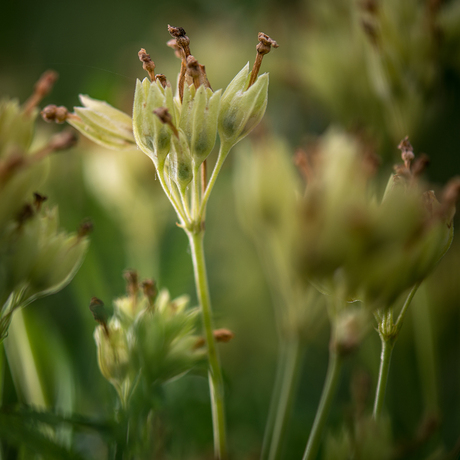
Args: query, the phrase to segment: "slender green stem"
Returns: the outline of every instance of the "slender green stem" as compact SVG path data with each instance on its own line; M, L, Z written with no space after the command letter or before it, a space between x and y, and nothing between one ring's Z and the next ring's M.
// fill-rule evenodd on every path
M394 347L395 342L394 338L386 339L381 335L382 347L380 365L378 381L375 399L374 404L373 414L373 418L377 420L380 417L383 407L388 378L391 359L392 352Z
M274 396L274 402L277 402L276 413L273 423L273 432L271 435L270 449L268 455L268 460L275 460L281 458L282 442L285 435L292 407L293 400L297 387L299 374L299 370L302 359L301 345L299 340L293 340L285 345L285 353L279 356L283 363L279 363L279 367L283 369L282 380ZM268 425L266 429L272 429Z
M420 282L415 285L414 286L407 297L402 309L395 324L397 333L399 333L400 330L407 310L412 301L415 294L420 286L421 282Z
M166 195L171 203L177 214L180 220L182 225L185 226L187 222L187 218L182 207L181 203L177 199L171 192L166 182L164 175L164 167L160 168L157 168L158 177L161 185Z
M338 353L334 350L330 350L330 354L326 378L321 398L314 422L303 458L303 460L314 460L317 454L325 425L335 393L339 378L343 360L343 356Z
M217 177L228 154L232 146L224 143L223 142L220 146L218 157L211 176L206 188L205 192L202 198L199 216L199 221L204 221L206 210L207 202L216 181Z
M278 354L276 370L275 381L271 397L269 409L264 435L262 449L260 459L263 460L267 459L269 454L269 450L272 442L274 427L276 420L279 397L282 388L283 378L285 373L286 361L285 357L286 353L285 346L282 345Z
M401 329L407 310L421 283L417 283L411 290L395 323L393 323L393 311L391 307L379 317L379 333L382 345L379 374L378 381L374 403L373 416L377 420L380 416L383 408L392 353L395 343Z
M209 368L209 378L211 397L214 439L215 458L219 460L223 460L227 459L227 447L225 423L224 398L224 392L222 374L217 350L213 333L213 325L212 314L206 269L203 246L203 231L191 232L187 231L188 234L192 255L196 287L198 298L200 303L203 323L208 352Z
M197 214L199 210L200 202L200 190L201 184L200 165L194 167L194 174L192 186L192 215L194 218L198 218Z

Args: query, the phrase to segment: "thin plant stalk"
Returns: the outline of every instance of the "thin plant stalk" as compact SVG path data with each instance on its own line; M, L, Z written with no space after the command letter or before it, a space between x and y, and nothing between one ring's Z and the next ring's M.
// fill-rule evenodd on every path
M199 221L204 221L206 210L207 202L216 181L217 177L228 154L232 146L225 143L222 143L220 146L217 160L203 196L201 201L201 205L198 217Z
M208 351L209 369L209 379L211 399L214 440L214 450L216 459L221 460L227 460L227 447L225 421L224 398L224 393L222 373L217 350L213 333L213 326L212 313L203 247L203 237L204 233L201 229L194 232L187 231L191 248L197 294L201 309L203 324Z
M417 283L411 290L406 300L395 324L393 324L393 310L389 309L380 318L379 330L382 346L379 373L378 381L374 403L373 418L378 419L382 412L389 373L392 352L397 338L401 329L407 310L421 283Z
M331 348L326 378L321 398L314 422L303 458L303 460L315 460L321 441L324 429L335 394L343 362L343 355L332 349Z
M386 340L382 336L382 346L380 364L377 388L376 393L374 404L373 414L373 418L377 420L380 416L383 408L389 372L391 357L395 342L396 341L392 339Z
M275 460L281 458L282 444L286 431L291 412L293 400L295 395L298 384L299 373L303 355L301 343L297 338L285 344L284 349L284 353L280 354L279 370L283 370L280 381L275 387L272 403L274 407L273 414L273 420L270 425L267 425L267 430L274 430L266 435L270 443L270 448L268 453L268 457L264 457L264 451L261 457L270 460Z

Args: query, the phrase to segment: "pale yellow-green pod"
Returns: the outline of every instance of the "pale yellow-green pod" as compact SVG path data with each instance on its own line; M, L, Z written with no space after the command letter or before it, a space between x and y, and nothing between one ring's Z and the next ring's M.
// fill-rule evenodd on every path
M80 99L84 107L74 107L75 113L78 117L68 117L67 122L75 128L86 137L98 144L110 149L123 150L134 148L135 146L132 127L132 121L130 116L102 101L96 100L84 95L80 95Z
M235 144L249 133L260 121L264 115L268 99L268 74L264 74L257 78L256 82L247 90L250 76L248 64L246 65L232 81L227 88L222 96L219 116L218 127L221 142L230 146Z

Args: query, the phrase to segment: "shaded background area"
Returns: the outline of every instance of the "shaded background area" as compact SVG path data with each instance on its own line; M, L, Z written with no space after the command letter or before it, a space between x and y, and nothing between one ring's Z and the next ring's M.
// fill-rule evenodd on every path
M86 0L79 2L7 2L0 17L0 96L11 95L25 101L40 74L51 67L61 75L51 95L42 104L77 105L79 93L105 100L130 114L136 78L145 77L136 52L144 46L158 67L173 82L180 64L165 44L169 39L167 24L184 27L191 40L192 53L205 65L213 89L224 87L245 64L254 60L257 32L264 31L277 40L281 47L266 57L261 70L270 72L269 106L262 127L238 147L233 155L244 155L264 130L287 139L293 151L334 124L360 136L382 157L385 172L398 157L397 142L408 133L416 153L425 152L433 159L427 176L439 185L460 172L460 52L460 9L458 1L443 2L440 10L430 13L433 2L410 1L406 10L395 1L387 2L386 21L396 29L373 29L385 39L379 46L372 43L373 12L361 3L327 0L320 7L312 2L243 0L220 3L207 0L174 3L138 1L119 3ZM103 151L82 139L77 149L53 157L49 177L43 189L51 204L59 204L62 226L71 230L86 216L93 220L95 228L89 253L74 281L63 292L30 305L24 313L37 364L49 405L103 418L110 416L116 394L99 373L93 336L94 322L87 307L92 295L109 302L124 293L123 269L137 268L142 278L153 277L174 296L188 293L196 301L186 238L175 224L175 217L155 180L154 165L140 152L122 153ZM235 341L221 347L227 394L229 437L235 459L258 458L274 378L277 341L272 302L252 241L242 232L234 209L231 156L218 182L209 205L206 244L211 290L217 325L235 331ZM397 443L414 439L425 414L437 415L440 425L430 441L452 449L460 434L460 337L459 244L457 240L428 282L424 293L414 303L414 316L409 315L394 352L386 405L392 417L393 436ZM166 458L200 458L211 451L212 439L207 380L188 375L166 387L164 407ZM306 353L284 458L301 458L319 398L327 364L328 330L325 326ZM379 345L377 334L371 333L356 356L348 362L329 425L337 433L350 412L352 376L364 373L370 380L370 406L378 369ZM99 438L79 436L77 443L88 458L104 458L104 446ZM376 68L386 67L391 102L377 83ZM428 368L422 354L427 341L433 341L434 368ZM12 404L18 399L7 374L3 402ZM402 122L392 124L388 117L389 105L400 112ZM41 136L60 129L40 121L37 128ZM430 14L435 15L441 34L430 29ZM435 44L423 41L426 34ZM416 311L424 311L421 320Z

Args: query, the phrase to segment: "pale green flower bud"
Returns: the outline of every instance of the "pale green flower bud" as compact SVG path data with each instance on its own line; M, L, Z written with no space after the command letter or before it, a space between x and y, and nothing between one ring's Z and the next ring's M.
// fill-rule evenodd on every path
M33 113L25 113L17 100L5 99L0 101L0 158L3 158L14 149L25 152L28 151L33 138L34 130L34 124L36 119L37 111L34 110Z
M70 282L81 264L89 243L85 235L77 234L68 234L59 230L57 208L42 211L34 215L31 207L27 205L28 215L21 223L13 222L9 223L0 240L0 271L1 275L0 292L0 300L2 307L2 317L9 315L17 308L25 306L40 297L58 292ZM0 331L0 339L4 338L7 329ZM7 303L8 298L15 300Z
M12 228L8 238L9 242L8 256L3 260L8 266L7 277L11 290L21 290L21 306L28 304L37 298L57 292L69 283L80 266L87 249L89 242L86 237L75 234L68 234L59 230L57 206L50 210L46 209L22 224L20 228Z
M115 316L108 323L106 328L99 326L95 329L94 336L97 345L98 361L100 370L103 376L119 390L127 377L130 369L130 361L128 343L126 332L120 322Z
M76 115L69 115L66 120L71 125L88 138L98 144L110 149L123 150L130 149L135 146L132 128L132 121L130 116L106 103L106 102L93 99L85 95L80 95L80 100L84 107L74 107Z
M367 309L348 306L348 307L342 309L338 312L337 316L333 318L334 330L331 347L334 351L343 356L351 353L357 349L368 332L371 328L371 322L372 318Z
M260 121L264 115L268 100L268 74L264 74L257 78L256 82L247 90L250 77L248 63L236 76L229 85L222 96L218 124L218 128L222 143L233 145L246 136Z
M163 88L159 80L151 82L146 78L141 82L137 81L136 86L133 110L133 127L135 139L139 148L152 159L157 168L163 168L165 160L171 149L171 133L167 126L159 120L158 116L154 114L154 110L163 107L167 107L172 117L174 124L175 114L175 109L172 92L170 87Z
M177 130L178 137L172 134L171 152L168 158L169 175L174 181L182 192L186 192L184 191L193 178L193 172L192 159L188 143L185 135L181 129Z
M171 301L167 290L162 290L159 294L153 308L146 310L139 315L133 327L133 337L135 341L135 345L132 350L132 361L140 368L148 386L157 383L165 382L179 376L188 371L203 359L203 351L196 348L197 337L194 333L199 313L198 309L186 309L189 299L185 296Z
M215 144L217 133L217 125L221 95L221 90L217 91L214 94L211 89L202 85L195 91L193 86L185 85L184 98L182 104L179 126L183 131L190 145L190 152L195 166L200 165L207 157L211 152Z

